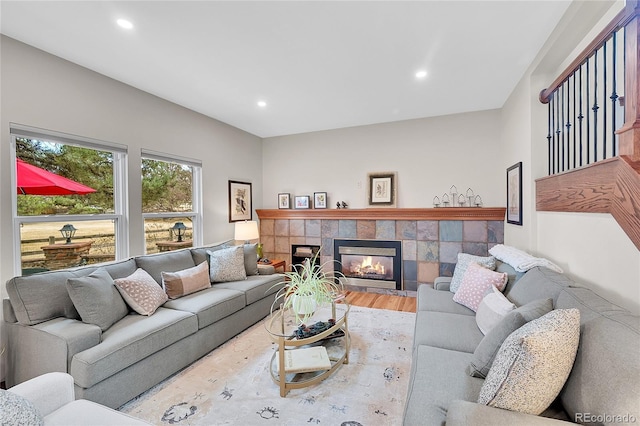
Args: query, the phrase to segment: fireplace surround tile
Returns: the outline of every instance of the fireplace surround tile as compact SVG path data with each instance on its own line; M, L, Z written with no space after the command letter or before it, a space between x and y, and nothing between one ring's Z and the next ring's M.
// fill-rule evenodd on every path
M403 240L407 240L411 239L415 241L417 232L416 231L416 221L396 221L396 239Z
M465 221L463 224L463 241L468 242L487 242L488 234L488 230L487 221Z
M415 240L402 240L402 252L403 260L410 261L417 261L417 245Z
M279 220L275 220L274 235L277 236L284 236L288 237L290 233L289 228L289 220L285 220L277 219Z
M390 240L395 239L396 231L395 232L396 225L396 221L392 220L376 220L376 239L386 240Z
M356 234L358 239L376 239L376 221L372 220L357 220L356 229Z
M335 238L339 237L339 224L338 220L322 220L321 229L321 236L324 238Z
M439 221L439 229L440 241L453 242L463 241L463 226L462 221Z
M430 262L418 261L418 267L417 280L422 283L433 283L436 277L440 275L439 267L439 263L435 262Z
M438 221L417 221L417 239L423 241L439 241Z
M455 267L455 263L442 263L441 261L440 266L440 271L439 275L441 276L448 277L452 277Z
M417 262L410 260L404 260L403 263L403 280L405 284L405 289L407 281L417 281Z
M462 247L462 252L478 256L488 256L488 247L486 243L463 242Z
M504 243L504 222L500 221L488 221L488 242L491 243L500 244Z
M444 241L439 244L439 258L440 262L449 263L456 263L458 253L462 252L462 242L448 242Z
M260 220L260 233L261 237L264 236L274 236L275 234L274 229L275 225L275 221L272 219L262 219L264 220Z
M339 220L339 238L350 238L352 239L357 238L356 225L356 220L349 219L347 220Z
M313 219L309 220L305 220L305 235L308 237L321 237L321 220Z
M436 241L417 241L417 261L439 262L439 243Z

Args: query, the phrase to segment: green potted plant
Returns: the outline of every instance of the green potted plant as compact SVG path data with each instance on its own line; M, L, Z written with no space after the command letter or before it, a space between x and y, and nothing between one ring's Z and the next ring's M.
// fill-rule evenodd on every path
M324 267L329 263L317 264L318 252L313 257L308 259L299 265L294 265L293 270L284 274L285 278L275 286L284 285L277 293L271 309L282 304L283 309L292 308L299 324L305 323L313 314L318 307L337 299L344 295L344 287L341 280L345 276L340 272L336 271L334 276L327 275L324 271Z

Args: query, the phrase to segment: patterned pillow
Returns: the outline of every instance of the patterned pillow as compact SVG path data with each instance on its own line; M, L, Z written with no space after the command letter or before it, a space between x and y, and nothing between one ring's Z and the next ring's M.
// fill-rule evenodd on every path
M161 272L163 285L167 294L170 299L175 299L210 287L209 274L209 264L204 260L200 265L177 272Z
M245 263L244 250L243 246L235 246L212 252L208 251L210 258L210 280L212 283L219 282L225 282L246 280L247 277L245 267Z
M492 291L485 296L480 303L476 312L476 322L481 332L485 335L501 321L503 317L516 308L516 306L507 299L496 287L492 286Z
M112 325L127 315L129 311L126 305L118 291L114 286L114 281L108 272L103 268L98 268L88 276L68 278L66 284L67 290L71 299L83 322L99 326L103 332Z
M22 396L6 390L0 389L0 424L4 426L15 426L30 425L37 426L44 425L43 417L32 403Z
M506 284L508 277L506 273L499 273L485 268L476 263L472 262L468 266L464 275L460 286L453 297L453 301L461 304L471 309L475 312L486 294L494 287L501 291L503 290Z
M579 343L580 329L580 314L578 309L560 309L551 312L526 324L514 332L504 341L482 386L478 403L490 406L529 414L538 415L548 408L560 392L572 369Z
M495 270L496 266L496 260L494 256L485 257L477 256L464 253L459 253L457 257L457 261L451 281L450 288L451 292L456 293L461 284L463 277L470 263L476 263L491 270Z
M138 268L135 272L127 277L114 280L116 287L120 292L124 299L131 308L141 315L150 316L163 304L168 300L168 296L150 274L143 269Z

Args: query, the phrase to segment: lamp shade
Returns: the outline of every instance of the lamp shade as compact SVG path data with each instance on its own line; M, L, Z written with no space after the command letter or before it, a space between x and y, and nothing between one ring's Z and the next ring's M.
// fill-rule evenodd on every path
M242 222L235 222L235 232L234 239L236 240L247 241L259 238L259 234L257 221L246 221Z

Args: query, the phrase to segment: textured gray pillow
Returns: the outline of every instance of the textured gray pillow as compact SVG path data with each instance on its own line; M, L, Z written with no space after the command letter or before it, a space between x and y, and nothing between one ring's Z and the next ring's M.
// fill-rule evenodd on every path
M257 255L257 251L256 244L244 244L244 259L246 275L248 276L253 275L259 275L257 260L258 260Z
M496 260L494 256L484 257L463 253L459 253L457 257L457 261L451 281L450 287L449 291L456 293L462 282L463 277L470 263L474 262L490 270L495 270L496 264Z
M514 332L504 341L484 382L478 399L478 403L498 408L536 415L542 413L556 399L572 369L579 343L580 329L580 313L578 309L559 309L551 312L538 319L533 320Z
M22 396L6 390L0 389L0 425L7 426L24 426L22 425L37 426L44 425L44 421L42 416L33 404Z
M102 331L106 330L113 324L124 317L128 314L128 308L117 289L114 285L114 281L106 270L102 268L98 268L88 276L76 278L67 278L67 291L83 322L96 325L100 327Z
M209 251L210 261L210 279L211 283L220 282L241 281L246 279L245 259L243 246L236 246L219 250L213 252Z
M553 308L551 299L539 299L531 302L510 312L493 328L488 332L480 342L473 353L473 357L467 369L467 373L471 376L485 378L489 371L496 355L504 341L510 334L518 329L531 320L536 319L550 312Z

